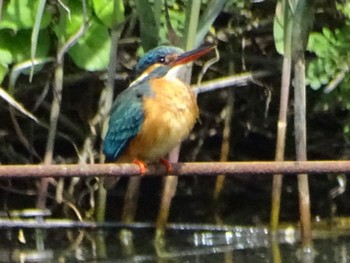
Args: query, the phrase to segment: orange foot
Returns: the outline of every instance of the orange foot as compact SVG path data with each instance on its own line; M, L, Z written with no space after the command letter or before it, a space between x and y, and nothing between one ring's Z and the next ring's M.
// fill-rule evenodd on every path
M136 159L134 159L133 162L134 164L138 165L140 170L140 174L141 176L145 174L146 172L146 167L147 167L146 163L140 160Z
M159 161L159 163L163 164L166 168L168 174L172 174L173 172L173 168L171 164L168 160L161 158Z

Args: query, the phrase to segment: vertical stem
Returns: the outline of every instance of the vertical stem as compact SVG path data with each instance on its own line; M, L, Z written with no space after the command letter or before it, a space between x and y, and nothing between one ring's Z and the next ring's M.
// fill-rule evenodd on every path
M122 216L122 222L128 224L128 223L132 223L134 220L135 215L137 207L141 177L139 176L129 177L129 181L124 200L124 204Z
M53 94L53 100L51 108L50 117L50 125L47 142L45 155L44 160L44 164L48 165L52 163L54 147L55 139L57 131L57 126L60 110L62 98L63 82L64 55L78 40L86 31L86 4L85 0L82 0L83 18L83 22L81 26L77 32L73 35L61 46L59 46L57 53L57 64L55 72L55 76ZM41 180L38 196L37 203L37 207L42 209L45 208L48 188L50 178L45 178Z
M160 206L157 218L156 225L156 237L155 235L156 242L161 242L162 244L162 239L164 235L166 224L168 220L171 203L173 197L175 196L178 182L178 177L176 176L168 176L163 179L164 184L162 193ZM179 157L180 145L178 147L171 152L169 156L169 160L172 162L177 162Z
M314 12L314 0L299 0L294 2L295 3L293 15L292 55L294 66L294 119L295 135L296 157L297 161L307 161L307 147L306 140L307 136L306 123L306 92L305 69L305 55L304 55L309 36L309 32L312 28ZM307 174L298 174L298 181L299 202L301 237L303 250L308 253L312 247L311 217L310 210L310 202L308 176Z
M55 72L55 76L53 94L53 99L50 116L50 127L48 135L48 139L46 147L46 151L44 159L44 163L46 164L50 164L52 160L53 156L55 137L56 136L58 119L61 105L62 98L63 82L63 62L62 60L62 64L57 65Z
M294 98L295 103L294 107L295 111L295 128L296 150L297 161L307 161L306 142L306 103L305 80L305 61L303 56L300 56L296 62L294 66L295 76L295 93L294 91L295 100ZM308 174L299 174L298 178L299 203L301 226L301 230L302 244L304 248L309 248L312 244L312 237L310 219L311 219L310 210L310 200L309 193Z
M280 100L280 104L278 124L275 160L280 161L284 161L286 131L287 127L287 116L290 85L291 73L291 67L292 34L293 24L292 13L289 7L289 2L286 0L277 2L276 12L275 16L281 16L281 21L283 24L283 49L284 55L282 73L282 78ZM272 191L272 202L270 223L271 231L273 232L277 230L279 222L280 207L283 175L277 174L273 176ZM281 7L282 13L277 12Z
M53 94L53 100L51 108L50 119L50 125L47 142L45 155L44 160L44 164L49 165L52 161L54 148L54 144L57 130L57 126L60 109L62 99L63 81L63 57L61 63L57 65L55 72L55 76ZM48 186L50 178L43 178L40 183L39 193L37 201L37 208L44 209L46 205Z
M281 90L280 99L280 106L278 124L276 148L275 159L277 161L284 161L285 142L287 123L288 102L289 96L291 72L291 59L286 56L284 56L283 62ZM273 231L277 230L279 221L280 206L281 198L281 192L283 176L280 174L276 174L273 176L272 193L272 203L270 224L272 232Z
M234 96L233 91L229 90L228 89L228 93L226 105L224 109L225 114L224 115L223 141L222 141L220 157L220 161L223 162L227 161L228 159L230 147L231 127L231 123L234 109ZM223 189L225 179L225 175L219 175L216 179L215 186L213 194L213 205L214 217L216 218L216 222L219 223L222 221L218 213L218 207L217 202L221 193ZM230 61L228 71L229 76L234 73L234 62ZM234 55L234 50L232 46L230 49L230 55Z
M223 140L221 148L220 161L224 162L228 160L229 151L230 147L231 125L231 123L233 112L234 98L233 94L231 90L228 91L227 103L225 109L225 116L223 134ZM219 175L216 179L215 187L213 195L213 199L214 203L218 201L219 196L222 191L225 179L225 175ZM216 204L215 207L217 207Z
M117 49L123 26L118 25L113 28L111 32L111 43L109 59L109 63L107 75L107 81L106 86L102 92L99 103L99 112L103 112L104 114L108 115L112 106L113 101L114 85L114 77L117 65ZM106 207L107 191L103 185L104 181L104 177L99 179L98 197L96 211L96 220L99 222L103 222L105 219L105 211ZM109 118L104 118L102 125L102 133L103 137L107 131L108 127ZM100 161L104 163L104 158L101 152Z
M178 177L176 176L169 176L169 177L162 179L164 180L163 193L160 205L160 211L157 218L156 225L156 240L162 237L169 215L170 208L172 199L175 195L178 181Z

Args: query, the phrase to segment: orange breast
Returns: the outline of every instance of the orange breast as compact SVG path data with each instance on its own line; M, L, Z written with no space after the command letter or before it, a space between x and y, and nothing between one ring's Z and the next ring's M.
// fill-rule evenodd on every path
M173 149L188 136L198 117L199 112L195 97L189 86L176 79L171 79L161 78L151 80L150 84L155 93L154 97L144 98L144 106L145 118L139 134L132 140L125 152L117 161L131 161L135 159L146 161L155 161L160 158L163 157Z

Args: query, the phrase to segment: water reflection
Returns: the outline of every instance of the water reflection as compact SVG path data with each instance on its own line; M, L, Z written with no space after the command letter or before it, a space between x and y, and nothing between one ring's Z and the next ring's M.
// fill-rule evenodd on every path
M166 238L161 242L153 242L154 228L142 228L130 230L129 245L122 242L119 235L121 228L112 227L94 228L45 228L41 229L29 228L0 228L0 262L224 262L228 263L253 262L301 262L305 263L320 262L350 262L350 237L344 231L335 236L334 228L327 230L323 229L315 234L319 237L314 240L314 248L311 252L303 251L298 246L299 233L294 228L289 227L280 231L272 240L266 227L231 227L226 230L220 230L208 231L209 226L203 228L206 230L198 230L199 225L192 225L195 230L190 230L190 225L177 225L173 224L171 229L167 231Z

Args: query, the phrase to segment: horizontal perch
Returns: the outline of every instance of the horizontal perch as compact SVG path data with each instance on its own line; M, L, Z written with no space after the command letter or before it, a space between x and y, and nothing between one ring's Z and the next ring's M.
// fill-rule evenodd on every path
M172 164L173 171L172 175L183 176L191 176L195 175L202 176L215 176L223 174L227 175L250 174L274 174L327 173L346 173L350 172L350 161L314 161L294 162L290 161L280 162L260 162L207 162L185 163L176 163ZM50 165L0 165L0 178L24 178L29 177L33 178L52 177L90 177L113 176L128 176L139 175L139 166L135 164L121 164L72 164ZM160 164L155 165L148 165L144 176L157 176L166 175L166 168Z

